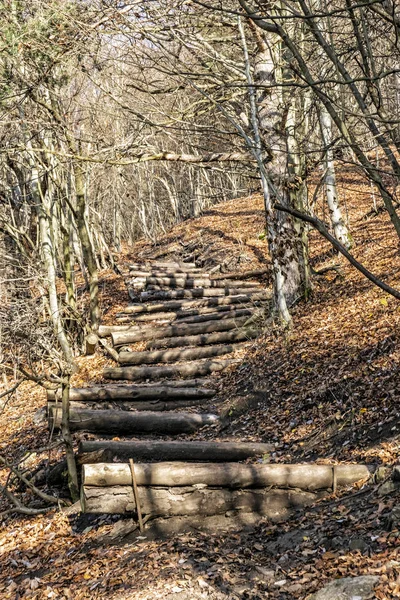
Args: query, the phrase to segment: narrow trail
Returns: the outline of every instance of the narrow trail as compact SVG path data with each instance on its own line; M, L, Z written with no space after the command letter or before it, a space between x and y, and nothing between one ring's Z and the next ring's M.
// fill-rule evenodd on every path
M119 365L104 369L104 378L113 383L71 389L71 430L89 432L98 436L96 440L80 442L77 459L81 469L81 503L83 512L141 515L161 534L192 528L210 530L231 528L240 529L266 516L273 520L283 520L295 509L309 505L338 487L352 484L371 475L365 465L272 464L268 462L272 444L219 439L215 441L207 433L218 427L220 436L223 417L219 414L215 382L219 372L241 362L240 351L247 342L258 336L257 319L268 307L269 295L257 278L263 270L213 275L191 263L153 262L131 265L127 281L130 303L117 315L115 324L100 327L99 333L105 346ZM60 427L61 417L57 392L47 398L51 426ZM129 526L134 529L139 525L136 517Z

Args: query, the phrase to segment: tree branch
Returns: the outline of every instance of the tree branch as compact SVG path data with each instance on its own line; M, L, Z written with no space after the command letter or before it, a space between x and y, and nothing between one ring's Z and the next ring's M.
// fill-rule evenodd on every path
M324 224L317 218L306 214L294 209L288 208L277 203L275 205L275 209L285 212L301 220L309 223L324 237L331 243L333 247L346 257L348 261L368 279L378 287L387 293L400 300L400 292L397 290L386 284L374 275L353 257L341 243L329 233Z

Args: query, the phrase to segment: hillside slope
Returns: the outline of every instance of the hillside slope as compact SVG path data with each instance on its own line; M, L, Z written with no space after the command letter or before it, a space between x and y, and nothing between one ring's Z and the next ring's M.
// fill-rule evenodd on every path
M380 576L375 598L398 598L400 594L398 552L400 491L384 479L370 484L355 494L333 496L279 525L264 520L251 532L206 534L198 532L176 535L165 541L133 538L126 546L110 545L105 536L112 531L112 518L82 519L55 512L33 517L14 516L5 521L0 538L0 598L95 598L144 600L157 598L196 599L306 598L334 578L367 574ZM224 399L228 418L223 435L275 442L276 450L271 457L275 462L351 460L387 466L397 463L399 451L399 307L396 300L382 293L337 255L314 231L309 235L313 269L340 264L341 276L335 271L314 278L314 292L310 301L293 307L294 329L288 334L267 319L261 336L249 345L240 365L219 378L220 396ZM120 255L119 266L148 258L197 260L209 268L222 265L223 270L248 269L269 263L266 242L259 237L264 228L261 198L239 199L217 206L200 218L179 225L153 245L143 241ZM399 242L385 213L365 218L371 207L370 189L351 168L341 175L341 196L345 198L355 243L353 255L377 275L395 287L400 288ZM34 414L44 402L43 396L27 386L4 408L0 450L10 461L20 458L27 448L37 450L36 461L48 458L39 449L47 443L46 424L38 424ZM109 322L127 298L123 279L110 271L102 274L104 322ZM102 367L111 363L107 356L100 354L94 359L80 358L81 371L74 378L74 384L101 380Z

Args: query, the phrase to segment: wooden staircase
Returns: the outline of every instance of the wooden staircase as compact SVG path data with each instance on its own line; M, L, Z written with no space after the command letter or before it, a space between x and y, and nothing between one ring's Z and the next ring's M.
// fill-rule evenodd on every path
M100 327L99 336L110 337L119 365L104 370L105 379L124 382L71 389L71 431L82 430L97 434L103 438L80 443L77 462L82 466L82 511L96 513L137 513L137 502L146 517L196 517L200 519L218 516L240 524L266 516L272 519L283 519L295 508L307 505L339 486L350 485L369 476L369 469L362 465L292 465L268 464L267 457L273 448L269 443L185 440L174 437L218 426L220 420L216 403L216 374L242 361L234 353L257 335L256 320L269 306L269 295L256 278L264 271L212 275L192 264L154 262L131 265L127 283L130 300L136 300L117 315L115 324ZM58 393L49 393L49 418L51 426L60 427L61 417ZM137 498L134 492L132 475L137 479ZM134 474L128 462L135 461Z

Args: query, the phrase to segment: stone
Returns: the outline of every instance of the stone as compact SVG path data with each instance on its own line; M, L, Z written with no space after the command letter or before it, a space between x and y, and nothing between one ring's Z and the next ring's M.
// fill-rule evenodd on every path
M368 545L363 538L354 538L350 540L349 544L349 548L352 552L353 551L359 550L360 552L364 552L368 549Z
M369 600L375 598L374 589L380 578L376 576L360 576L358 577L351 577L338 579L330 582L309 598L309 600Z
M389 480L382 484L378 490L378 496L381 497L392 493L399 490L400 486L400 482L398 481Z
M270 582L274 580L275 576L275 572L273 569L269 569L261 566L256 565L254 570L255 572L256 577L261 580L266 582Z

